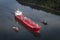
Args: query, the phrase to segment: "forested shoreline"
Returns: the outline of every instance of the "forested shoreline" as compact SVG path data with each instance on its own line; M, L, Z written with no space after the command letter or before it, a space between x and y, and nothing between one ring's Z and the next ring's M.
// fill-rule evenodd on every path
M59 16L60 14L60 0L17 0L18 2L26 5L27 3L27 5L31 5L33 7L34 6L38 6L34 8L38 8L39 10L39 7L43 7L41 8L46 9L53 11L55 11L57 15L57 12Z

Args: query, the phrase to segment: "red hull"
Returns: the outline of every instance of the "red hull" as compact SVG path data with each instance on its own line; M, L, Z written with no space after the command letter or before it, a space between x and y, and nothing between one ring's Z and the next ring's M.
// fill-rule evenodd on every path
M24 25L30 30L35 33L40 33L41 27L42 26L40 26L34 22L32 21L28 18L23 15L16 15L15 17L17 21L18 19L18 22L23 24Z

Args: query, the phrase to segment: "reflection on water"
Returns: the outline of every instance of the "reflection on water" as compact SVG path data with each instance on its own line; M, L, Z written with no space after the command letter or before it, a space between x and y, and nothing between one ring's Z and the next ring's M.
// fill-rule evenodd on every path
M41 10L39 10L33 9L28 6L24 6L16 2L16 0L0 0L0 6L1 4L0 9L0 19L1 17L0 22L0 40L59 40L60 38L60 16L51 14L43 11ZM23 25L19 24L15 19L14 13L16 9L18 9L22 11L25 16L26 16L43 27L42 28L40 35L41 33L41 36L37 37L39 38L34 37L32 33L26 29ZM19 32L16 33L12 28L14 26L20 27L19 28ZM45 25L41 23L41 19L45 19L47 21L48 25Z

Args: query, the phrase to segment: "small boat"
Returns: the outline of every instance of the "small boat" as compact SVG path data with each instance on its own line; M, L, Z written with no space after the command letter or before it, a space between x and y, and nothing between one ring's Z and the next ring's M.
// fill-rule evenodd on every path
M13 27L13 28L17 33L19 30L19 28L17 27Z
M21 23L27 27L27 28L35 33L40 33L41 27L42 26L40 26L27 17L23 15L21 11L17 10L15 13L15 17L17 21L18 20L19 23Z
M42 18L42 23L45 25L47 25L47 21L43 19Z

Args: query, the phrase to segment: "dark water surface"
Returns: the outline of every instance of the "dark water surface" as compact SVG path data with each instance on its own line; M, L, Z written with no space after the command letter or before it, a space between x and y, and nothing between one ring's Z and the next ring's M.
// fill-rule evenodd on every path
M40 10L33 9L27 6L24 6L20 4L15 0L0 0L0 40L60 40L60 16L48 13L44 11ZM25 28L24 27L24 26L19 24L15 19L14 12L17 8L18 9L22 11L24 15L25 15L37 23L42 26L41 35L40 37L36 37L29 31ZM19 28L19 32L17 33L11 28L14 26L18 26ZM45 19L48 23L48 25L44 25L41 23L41 19Z

